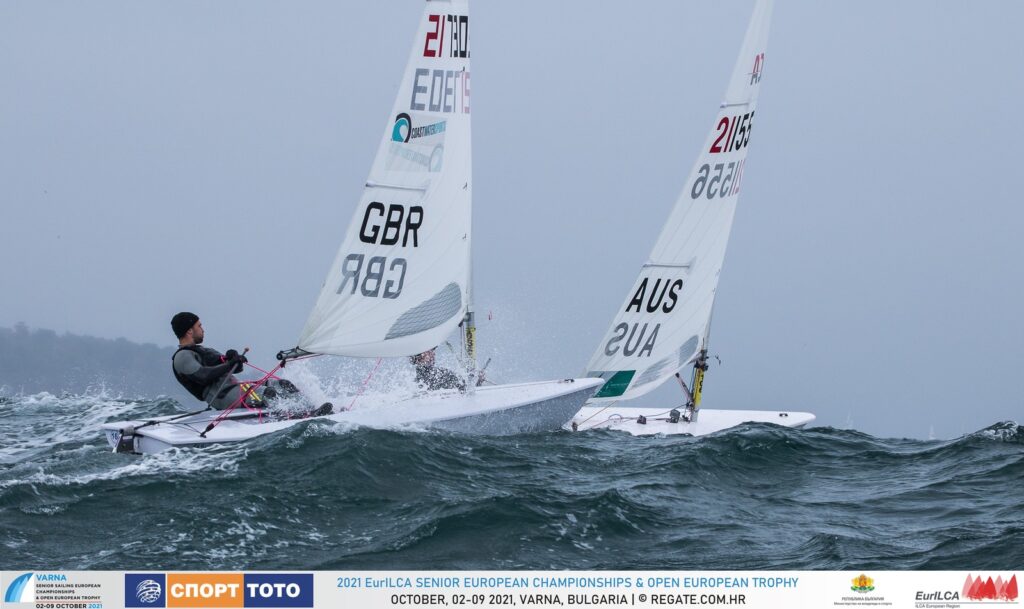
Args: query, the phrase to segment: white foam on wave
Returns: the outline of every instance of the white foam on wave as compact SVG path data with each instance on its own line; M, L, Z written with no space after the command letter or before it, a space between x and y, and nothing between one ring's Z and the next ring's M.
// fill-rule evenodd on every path
M100 424L112 418L124 418L130 413L138 411L143 403L111 397L104 394L68 395L58 396L45 392L37 394L12 398L0 415L6 422L0 428L0 463L15 463L31 458L53 447L66 444L93 440L100 437L98 431Z
M1014 421L1004 421L993 425L987 428L971 434L991 439L1005 442L1018 440L1024 433L1024 429L1021 425Z
M205 522L201 537L205 541L201 550L179 549L177 543L164 548L174 553L179 560L204 562L214 568L228 568L241 566L240 560L251 561L273 555L281 548L283 543L267 544L267 536L281 528L262 517L263 507L257 503L233 508L231 518L226 520L218 517L212 518ZM178 541L188 543L193 540L179 538ZM290 544L284 543L285 548Z
M120 455L110 455L120 465L107 469L107 461L96 463L104 469L67 474L48 472L49 464L24 464L7 472L15 476L0 481L0 491L17 485L44 486L85 486L93 483L127 478L160 475L166 479L169 475L186 476L214 471L232 475L237 473L240 463L248 457L248 447L237 445L202 450L195 450L175 448L141 458L133 458ZM95 451L95 447L87 446L78 450L91 453Z
M322 420L311 421L303 430L301 436L303 438L312 438L327 437L347 434L361 427L354 423L346 421Z

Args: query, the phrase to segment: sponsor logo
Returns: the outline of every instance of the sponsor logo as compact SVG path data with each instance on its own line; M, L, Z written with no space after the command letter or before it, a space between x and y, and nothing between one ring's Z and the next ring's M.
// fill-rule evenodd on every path
M161 584L155 580L151 579L141 581L136 588L136 597L140 603L147 604L152 604L162 597L163 593L163 588Z
M405 113L400 113L396 118L392 133L392 141L399 142L408 142L411 136L412 126L411 117Z
M35 602L35 582L33 578L33 573L29 572L15 578L7 588L5 592L4 601L8 603L31 603Z
M886 607L893 606L892 602L878 592L875 580L864 573L860 574L847 581L846 593L831 604L835 606L858 607L874 606L879 607ZM851 590L856 594L850 594Z
M246 574L231 573L126 573L125 578L125 608L149 607L172 608L241 608L245 607L314 608L313 574L265 573Z
M418 127L413 127L412 120L409 114L405 113L400 113L396 118L392 132L392 141L407 143L412 139L416 139L436 135L443 134L446 129L446 121L441 121L427 125Z
M969 573L962 588L962 596L973 601L1015 601L1018 597L1018 586L1015 573L1007 581L998 576L994 579L990 576L979 575L975 578Z
M857 577L853 578L852 583L851 590L860 593L867 593L872 591L875 589L874 584L874 580L862 573Z
M133 573L125 573L125 607L166 607L165 574L147 573L143 574Z
M227 573L168 573L167 578L167 607L209 607L230 608L243 607L243 575Z
M448 123L444 120L421 126L414 126L412 117L407 113L397 114L391 133L391 144L386 162L387 169L398 171L419 171L438 172L442 169L444 154L444 138Z
M915 601L945 601L947 607L959 607L963 605L983 604L987 605L1007 603L1012 604L1017 604L1018 594L1018 585L1016 575L1012 573L1007 580L1001 575L992 576L980 574L975 576L969 572L960 590L952 590L948 589L928 591L918 590L915 595ZM959 601L955 604L949 604L949 601Z
M313 583L313 574L303 574L271 573L273 574L246 574L244 578L245 597L244 602L244 607L314 608Z

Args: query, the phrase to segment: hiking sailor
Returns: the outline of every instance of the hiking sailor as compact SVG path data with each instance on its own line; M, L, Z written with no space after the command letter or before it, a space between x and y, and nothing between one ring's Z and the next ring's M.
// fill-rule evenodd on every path
M415 379L417 384L428 390L457 389L461 392L466 392L466 384L464 379L452 370L435 365L436 348L427 351L410 357L410 361L414 364L416 375ZM485 380L483 370L479 371L476 385L480 386Z
M249 360L233 348L223 355L214 349L201 345L204 339L204 329L198 316L190 312L180 312L171 319L172 330L179 341L179 346L172 359L172 367L175 378L192 395L217 410L223 410L237 404L248 387L244 382L240 382L233 374L242 372L244 365ZM259 391L252 391L246 398L246 404L251 407L262 407L264 401L279 396L298 394L298 390L290 381L283 379L272 379ZM311 415L318 416L331 413L332 407L327 403Z

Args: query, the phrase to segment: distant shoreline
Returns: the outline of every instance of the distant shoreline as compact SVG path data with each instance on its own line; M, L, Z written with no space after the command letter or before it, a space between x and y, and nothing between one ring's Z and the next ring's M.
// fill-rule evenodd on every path
M25 323L18 323L12 328L0 327L0 395L21 395L48 392L53 394L70 393L79 394L91 391L102 390L117 394L145 397L169 396L179 398L184 394L169 372L169 363L174 351L174 347L161 347L151 343L135 343L124 338L108 339L67 333L59 334L51 329L29 328Z

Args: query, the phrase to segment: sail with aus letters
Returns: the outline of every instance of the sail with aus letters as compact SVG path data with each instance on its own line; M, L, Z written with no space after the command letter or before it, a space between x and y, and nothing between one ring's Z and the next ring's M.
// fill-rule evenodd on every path
M723 99L701 151L649 257L587 365L587 376L601 378L605 383L575 420L594 425L600 422L637 420L638 416L596 416L602 409L618 402L638 398L660 386L687 366L694 365L693 384L685 388L692 416L699 403L707 352L713 305L757 117L756 107L763 74L772 4L771 0L757 1L740 52ZM666 433L695 433L695 428L673 427ZM801 418L788 416L772 418L772 422L792 423ZM667 409L654 409L667 415Z

